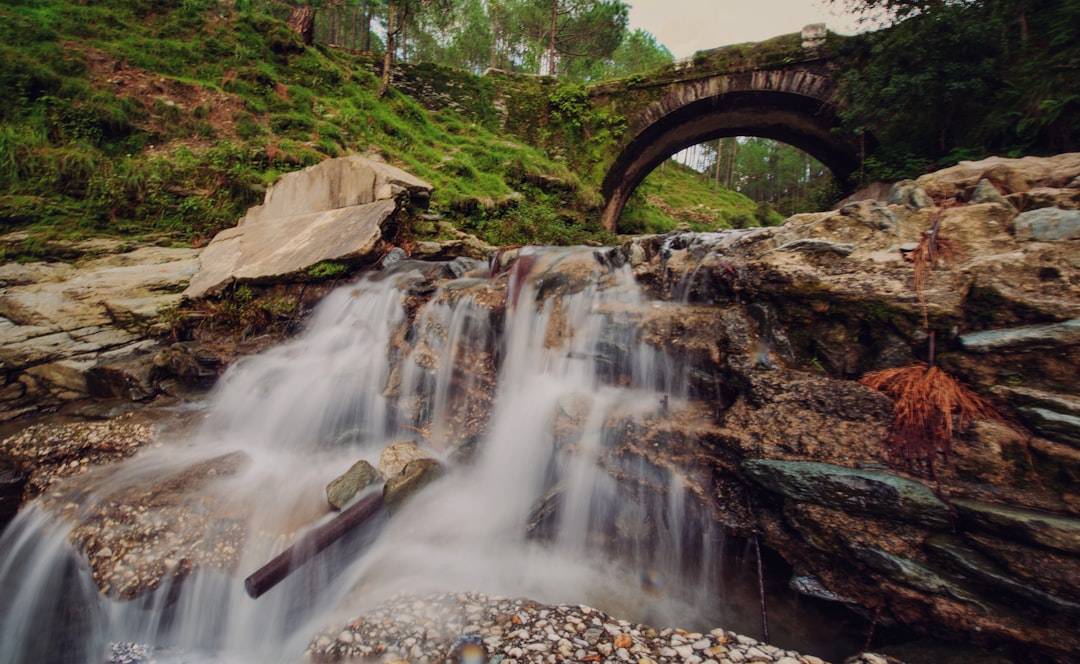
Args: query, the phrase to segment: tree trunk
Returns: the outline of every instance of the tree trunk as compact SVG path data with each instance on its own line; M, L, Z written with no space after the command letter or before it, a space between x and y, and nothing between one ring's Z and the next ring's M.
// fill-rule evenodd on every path
M370 53L371 49L371 21L372 15L369 1L364 1L364 45L363 50Z
M379 98L383 97L389 88L391 69L395 47L395 36L400 28L396 26L397 8L396 3L390 2L388 10L388 16L386 42L382 75L382 81L377 94Z
M718 193L721 169L722 145L722 139L717 139L714 174L714 183L713 192L715 196Z
M309 5L303 5L294 8L291 13L288 22L289 27L301 35L302 39L305 44L310 46L314 40L314 20L315 16L314 9Z
M552 8L549 47L548 55L549 63L549 74L556 77L556 36L558 20L558 0L552 0Z

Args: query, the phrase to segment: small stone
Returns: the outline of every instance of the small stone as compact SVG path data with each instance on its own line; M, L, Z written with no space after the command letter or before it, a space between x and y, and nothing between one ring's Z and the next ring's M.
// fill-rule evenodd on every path
M707 639L699 639L692 644L692 647L696 650L705 650L711 646L711 641Z
M679 656L685 659L693 655L693 648L689 645L681 645L674 647L678 655Z
M337 640L341 643L347 645L353 643L354 637L352 633L348 631L344 631L338 636Z
M771 662L773 658L757 647L751 647L746 650L746 655L749 662Z
M614 642L614 646L621 649L625 648L629 648L632 644L632 639L630 635L625 633L620 633L615 637Z

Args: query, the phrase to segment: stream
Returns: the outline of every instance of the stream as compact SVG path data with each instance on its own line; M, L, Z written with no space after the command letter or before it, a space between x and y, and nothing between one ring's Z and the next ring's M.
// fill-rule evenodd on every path
M760 630L756 557L746 541L727 537L687 486L679 468L661 465L640 468L640 482L616 476L600 461L613 439L610 422L676 411L686 405L686 369L660 348L642 343L639 330L621 320L621 312L675 304L650 302L625 266L614 265L602 250L525 248L508 271L493 277L484 263L437 266L401 260L327 295L299 338L233 365L219 382L192 433L144 450L134 458L63 482L24 508L0 538L0 664L109 661L111 643L152 645L157 662L297 662L318 630L360 614L397 592L477 591L557 603L584 603L637 623L705 630L719 626L754 635ZM377 466L384 447L401 440L414 440L449 471L391 517L381 516L332 546L256 601L246 595L243 580L308 529L331 518L323 487L361 458ZM783 570L768 579L772 642L831 659L859 650L865 621L841 608L798 596L786 586L790 571L771 557L766 566ZM431 278L435 269L456 271L456 278Z

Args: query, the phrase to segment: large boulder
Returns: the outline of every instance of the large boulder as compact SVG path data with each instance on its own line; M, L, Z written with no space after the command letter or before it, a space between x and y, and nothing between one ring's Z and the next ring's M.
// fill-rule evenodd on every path
M213 293L238 280L254 281L279 279L298 274L321 261L336 261L357 264L372 263L380 257L396 228L395 214L401 201L427 200L433 187L397 168L357 156L326 160L304 170L285 175L267 191L263 204L252 208L237 226L219 233L205 249L201 257L201 267L184 294L187 298L197 299Z

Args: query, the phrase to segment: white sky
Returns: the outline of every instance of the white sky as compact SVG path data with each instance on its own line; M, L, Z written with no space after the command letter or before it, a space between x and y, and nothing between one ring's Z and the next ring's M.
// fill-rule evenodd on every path
M830 30L849 35L859 30L854 16L843 13L841 6L829 4L826 0L624 0L631 5L629 27L646 29L671 50L676 58L691 56L694 52L719 46L750 41L759 41L776 36L800 31L807 24L824 22Z

